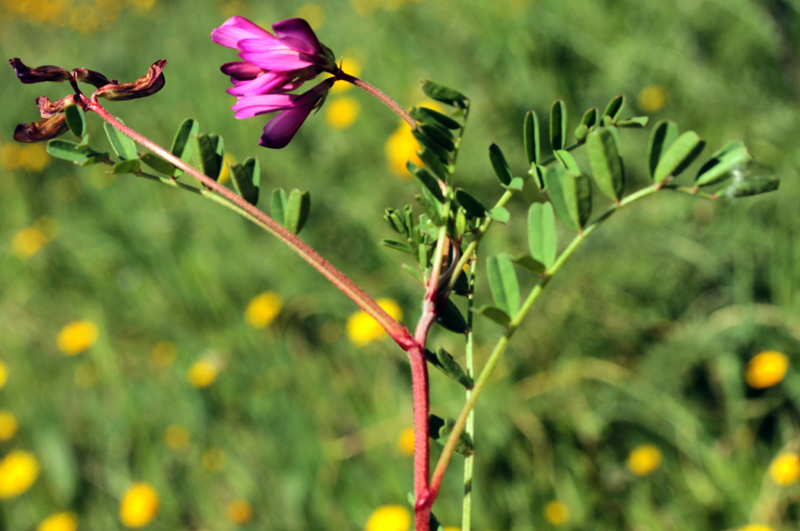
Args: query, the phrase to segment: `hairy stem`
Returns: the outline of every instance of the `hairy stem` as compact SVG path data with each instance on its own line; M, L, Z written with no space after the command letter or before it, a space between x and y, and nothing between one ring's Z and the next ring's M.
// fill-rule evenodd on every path
M239 196L232 191L194 168L162 147L120 122L95 100L80 95L87 109L95 112L116 129L196 179L207 189L216 193L216 198L226 200L220 201L274 235L319 272L379 323L403 350L407 351L416 345L407 328L393 318L377 304L375 300L367 294L350 279L313 249L262 211Z
M366 91L378 99L394 112L412 128L416 127L417 123L409 114L406 110L390 97L380 90L367 82L355 77L340 70L335 76L336 79L348 82Z

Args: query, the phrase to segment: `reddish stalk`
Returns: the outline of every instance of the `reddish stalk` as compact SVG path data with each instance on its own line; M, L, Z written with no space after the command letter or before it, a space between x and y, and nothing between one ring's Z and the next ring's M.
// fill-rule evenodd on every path
M339 70L335 75L335 79L348 82L364 90L382 102L394 112L413 129L417 124L415 120L411 117L407 111L394 100L386 94L374 86L358 78Z
M215 192L235 205L252 219L287 245L331 282L381 325L397 344L407 352L417 344L407 328L393 318L384 310L365 292L344 274L308 245L265 213L229 189L194 168L157 144L128 127L118 120L93 98L79 94L87 110L94 111L113 127L199 181L204 187Z

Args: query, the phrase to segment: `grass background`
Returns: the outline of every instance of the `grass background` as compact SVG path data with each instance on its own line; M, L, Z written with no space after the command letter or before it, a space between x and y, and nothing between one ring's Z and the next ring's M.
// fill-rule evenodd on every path
M730 139L744 139L761 165L756 171L782 176L780 192L724 204L661 194L617 215L583 247L550 287L507 353L477 409L475 529L549 529L542 508L554 498L568 504L570 529L732 529L756 520L787 531L800 524L799 486L778 488L765 477L771 459L784 449L800 450L796 368L780 386L759 392L746 387L743 366L758 350L781 349L795 365L800 353L800 251L798 247L798 63L800 7L796 1L686 0L672 4L549 0L361 2L321 1L320 39L337 53L359 58L363 77L408 106L423 100L417 81L428 76L470 95L474 109L463 146L458 177L487 203L498 195L486 152L491 141L501 145L516 174L526 171L520 124L527 109L546 117L551 101L563 97L571 111L570 131L579 112L623 92L629 97L625 115L642 114L636 95L653 84L665 90L667 103L651 117L675 119L683 130L695 129L714 150ZM1 449L30 448L42 462L42 475L28 493L0 504L0 528L27 530L52 511L75 510L84 529L118 529L117 502L131 481L146 481L158 488L163 510L151 529L234 529L224 512L229 501L243 497L255 508L249 529L359 529L380 504L403 504L411 487L412 461L397 451L396 439L411 420L410 377L402 353L386 340L355 349L344 334L344 321L356 308L278 243L212 203L128 176L109 178L101 167L81 168L55 159L41 171L4 168L0 180L0 355L10 371L0 404L19 418L20 432ZM391 232L380 219L384 208L411 203L416 187L388 172L383 145L400 121L365 94L356 94L362 110L354 126L333 132L320 114L311 118L288 148L270 152L255 146L264 120L234 121L219 64L234 59L231 51L212 44L207 34L230 15L239 13L265 25L297 14L299 2L158 1L148 8L117 2L5 2L0 13L0 46L6 58L19 57L27 64L91 68L123 81L138 78L155 59L168 58L165 89L149 99L108 104L109 109L145 135L168 145L182 118L196 117L203 131L223 134L228 151L240 159L256 154L263 169L262 186L309 189L314 207L303 237L374 295L399 300L410 324L417 318L419 290L392 253L375 245ZM35 96L61 97L66 86L20 85L9 68L1 78L0 146L10 143L15 124L36 119ZM58 354L55 337L64 324L83 318L100 326L98 343L72 359ZM270 328L255 331L242 320L247 301L264 290L278 291L286 305ZM58 226L56 237L28 260L10 252L14 235L44 217ZM655 443L665 455L662 467L646 478L635 477L624 468L627 453L640 443ZM460 461L455 459L435 509L443 523L459 525ZM494 230L484 249L490 253L524 243L524 201L510 205L516 223ZM226 362L218 382L201 391L186 382L186 368L210 352ZM433 373L433 412L455 417L463 398L457 386ZM622 135L632 182L644 183L645 132ZM163 430L174 423L188 429L191 442L179 452L164 445ZM154 363L150 352L161 340L177 344L178 357L166 367ZM484 360L498 329L480 324L477 364ZM225 454L223 466L202 466L209 449ZM91 119L92 144L105 144L100 122ZM433 338L460 352L458 342L443 333Z

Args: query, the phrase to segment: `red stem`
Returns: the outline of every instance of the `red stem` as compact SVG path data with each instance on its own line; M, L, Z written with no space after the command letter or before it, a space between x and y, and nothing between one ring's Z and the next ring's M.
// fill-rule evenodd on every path
M344 274L308 245L262 211L242 198L226 187L200 172L162 147L123 124L112 115L94 99L87 98L81 94L82 100L87 109L95 112L116 129L198 180L207 188L222 196L245 212L259 224L290 247L302 258L329 280L360 307L377 321L403 350L408 351L417 344L407 328L392 317L384 310L367 294Z
M411 117L407 111L394 100L386 94L374 86L358 78L339 70L335 75L336 79L348 82L366 91L378 99L387 106L409 125L413 129L417 124L415 120Z

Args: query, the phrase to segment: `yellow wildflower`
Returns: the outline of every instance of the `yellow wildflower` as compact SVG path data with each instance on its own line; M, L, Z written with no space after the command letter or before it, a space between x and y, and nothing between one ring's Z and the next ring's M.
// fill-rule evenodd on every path
M398 449L402 455L410 456L414 455L414 427L406 427L401 433L397 443Z
M64 326L59 333L57 337L57 342L58 348L64 355L69 356L75 355L84 351L96 343L98 336L98 329L96 325L89 321L74 321Z
M233 522L240 525L249 522L252 518L253 510L250 504L244 500L238 499L229 503L227 507L227 514L229 519Z
M0 413L0 442L10 441L14 437L18 430L18 422L15 416L10 412L3 409Z
M190 435L187 429L180 425L172 424L167 426L163 434L163 439L166 446L173 450L180 450L186 447L189 443Z
M11 242L11 249L14 254L21 258L29 258L37 253L47 243L48 239L41 229L34 227L29 227L21 230L14 236Z
M30 488L38 476L40 469L39 463L35 456L30 452L19 450L15 450L6 455L0 462L0 499L6 499L15 497L21 494Z
M410 178L411 176L406 167L406 165L409 160L417 166L424 166L416 153L420 148L419 144L411 132L411 130L407 124L403 123L390 135L385 144L385 151L388 161L390 171L398 177Z
M36 531L77 531L79 522L77 515L72 512L59 512L48 517L37 525Z
M786 453L778 456L771 463L769 469L769 475L773 482L782 486L787 486L796 482L800 477L800 456L796 453Z
M0 389L2 389L5 385L7 381L8 375L8 370L6 365L1 359L0 362Z
M162 367L166 367L172 364L177 356L178 352L177 346L173 341L164 340L156 343L151 349L151 359L155 365Z
M370 516L365 527L365 531L408 531L411 523L411 515L410 510L403 506L399 505L388 505L377 508Z
M201 457L201 461L203 468L210 472L218 472L224 469L227 458L225 452L221 449L217 447L212 447L204 451Z
M220 367L218 363L211 359L202 359L192 364L187 372L187 379L192 386L198 388L204 388L209 386L215 382L220 372Z
M331 128L340 130L348 128L353 125L359 115L360 107L358 101L354 98L345 96L333 99L325 106L325 118L327 123Z
M656 85L650 85L643 88L639 93L637 99L637 103L640 109L649 113L655 112L663 108L667 102L667 95L665 90L662 86Z
M138 482L131 485L124 495L120 503L119 514L120 520L124 526L131 528L139 528L148 525L157 515L159 508L159 499L156 490L149 484L142 482Z
M553 500L546 504L544 511L545 519L552 525L557 526L565 524L569 519L569 511L566 504L557 500Z
M373 341L381 338L386 334L383 328L368 314L362 310L355 313L350 316L347 321L346 326L347 335L351 342L357 346L363 346ZM376 301L380 307L384 309L390 316L397 320L402 319L402 310L398 304L393 299L380 299Z
M738 529L737 531L775 531L774 528L767 525L761 524L755 523L757 524L749 524L745 526Z
M265 291L253 298L248 305L245 311L245 321L252 327L258 329L266 327L273 322L283 307L283 300L280 295L272 291Z
M305 19L314 30L318 30L323 26L326 16L324 8L318 4L311 3L300 6L295 12L296 17Z
M757 353L747 364L745 376L747 382L750 387L757 389L761 389L773 386L782 381L788 371L789 365L788 357L783 353L772 350Z
M658 447L652 444L646 444L635 447L630 453L627 460L627 467L632 473L638 476L646 476L658 469L662 461L662 454Z
M21 145L14 142L5 144L0 147L0 168L8 170L25 169L31 171L39 171L45 168L50 160L50 156L46 152L44 144L33 144Z

